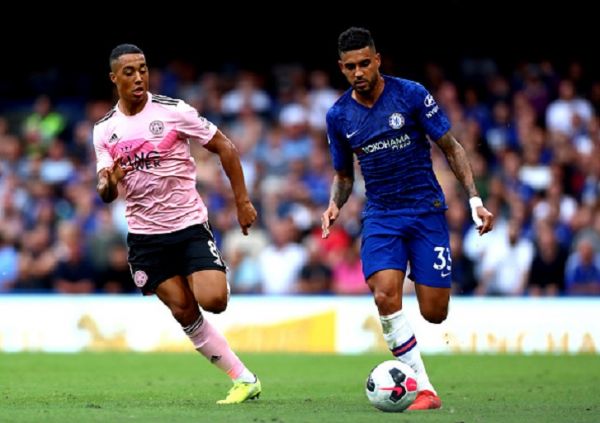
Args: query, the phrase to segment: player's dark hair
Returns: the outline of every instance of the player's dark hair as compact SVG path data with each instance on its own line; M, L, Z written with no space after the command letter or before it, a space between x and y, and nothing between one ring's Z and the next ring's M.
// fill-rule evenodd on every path
M340 55L348 51L357 50L367 47L375 48L375 44L370 32L370 31L364 28L356 27L351 27L340 34L338 38L338 53Z
M140 48L135 45L131 44L120 44L113 49L109 57L109 65L112 69L113 62L117 61L120 56L127 54L144 54Z

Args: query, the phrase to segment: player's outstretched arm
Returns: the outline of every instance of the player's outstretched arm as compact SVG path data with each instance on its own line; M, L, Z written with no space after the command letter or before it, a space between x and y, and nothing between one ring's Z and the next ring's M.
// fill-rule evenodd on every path
M494 217L483 205L475 186L472 169L466 153L462 146L450 132L447 132L436 142L443 152L453 172L468 194L472 213L472 217L481 235L491 231L493 227Z
M233 191L237 209L238 221L244 235L247 235L249 227L253 224L258 214L249 198L238 151L234 144L218 129L213 137L204 147L213 153L217 154L220 158L221 163L226 174L229 179L231 187Z
M341 209L348 199L352 191L354 176L352 172L342 171L337 171L332 182L329 206L322 215L322 238L327 238L329 235L329 229L333 224L339 215Z

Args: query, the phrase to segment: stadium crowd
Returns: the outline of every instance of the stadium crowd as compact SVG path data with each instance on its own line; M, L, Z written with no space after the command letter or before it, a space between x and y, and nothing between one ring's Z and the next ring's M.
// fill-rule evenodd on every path
M523 63L504 71L493 61L464 61L459 76L448 79L440 66L429 64L419 78L450 117L454 132L470 156L480 194L497 219L494 232L479 238L470 218L468 202L439 149L432 149L435 170L448 200L447 218L451 232L453 290L457 295L600 295L600 80L590 79L581 63L573 62L560 71L552 62ZM232 292L261 294L363 294L368 291L361 272L358 237L364 195L360 182L327 240L321 239L320 215L327 206L332 174L325 130L325 113L345 87L334 88L326 71L292 66L276 66L269 77L249 71L237 71L234 76L209 72L201 73L190 64L179 62L151 72L151 92L185 100L226 132L239 148L248 185L260 219L246 238L239 232L233 198L218 162L203 148L194 146L199 182L198 189L208 207L210 220L230 271L229 276ZM0 108L0 292L30 293L137 293L127 265L126 232L122 198L106 206L96 194L95 158L91 138L93 124L109 111L113 104L101 99L73 105L43 93L23 109Z

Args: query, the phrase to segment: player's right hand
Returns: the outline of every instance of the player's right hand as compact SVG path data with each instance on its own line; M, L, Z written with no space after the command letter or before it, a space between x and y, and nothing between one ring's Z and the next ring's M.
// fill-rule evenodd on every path
M118 191L117 187L119 182L124 178L127 173L134 169L131 164L123 165L123 157L116 157L111 166L101 169L98 174L98 179L97 190L103 201L107 203L112 202L118 195Z
M99 178L100 178L98 186L102 188L103 187L110 184L110 185L115 186L122 180L127 173L133 170L133 166L129 165L124 166L122 165L123 161L123 157L117 157L113 162L113 164L109 167L102 169L99 174Z
M112 183L117 184L124 178L126 174L133 170L132 164L124 165L124 157L116 157L114 161L112 166L108 169L108 173Z
M334 203L330 203L328 209L323 213L321 218L322 224L322 239L328 238L330 232L330 228L333 224L339 215L340 211L338 207Z

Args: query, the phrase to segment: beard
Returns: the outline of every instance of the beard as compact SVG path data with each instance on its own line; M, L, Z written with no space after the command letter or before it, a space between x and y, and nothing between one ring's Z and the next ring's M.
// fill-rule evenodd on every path
M353 85L353 89L358 92L361 93L365 93L371 91L373 87L373 83L372 82L365 79L360 79L362 80L355 81Z

